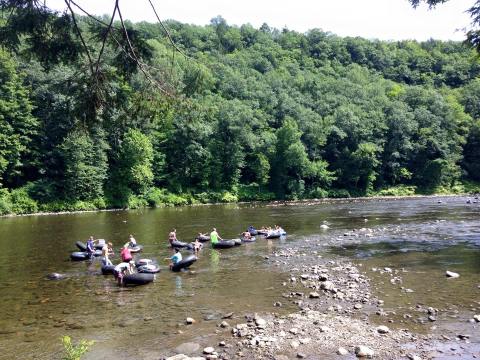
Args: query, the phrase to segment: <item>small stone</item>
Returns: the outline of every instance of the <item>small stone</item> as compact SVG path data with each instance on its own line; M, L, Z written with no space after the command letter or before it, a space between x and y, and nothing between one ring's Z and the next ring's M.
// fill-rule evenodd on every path
M225 347L226 346L226 342L225 341L221 341L220 343L219 341L219 346L221 347Z
M355 353L357 356L358 357L373 357L374 353L374 351L366 346L361 345L355 347Z
M295 349L299 347L300 343L299 345L299 342L294 340L295 341L291 341L290 346Z
M321 288L321 289L325 290L330 291L334 290L334 284L330 281L324 281L326 282L322 282L320 286Z
M191 359L187 356L183 354L179 354L166 358L166 360L187 360Z
M212 347L207 347L203 349L203 353L209 355L215 352L215 349Z
M228 322L224 321L219 325L223 328L226 328L230 326Z
M256 318L255 321L255 325L256 323L257 327L261 328L265 328L266 325L266 321L264 319L260 318Z
M298 329L296 328L291 328L289 331L290 333L296 335L298 333Z
M190 325L195 323L196 322L195 319L191 318L192 317L187 317L185 321L186 324Z
M297 358L304 358L307 356L305 354L301 353L297 353Z
M407 353L407 358L410 360L421 360L421 358L417 355L409 353L408 355Z
M356 310L362 309L363 307L363 305L361 304L355 304L354 307Z
M473 318L476 322L480 322L480 315L474 315Z
M457 273L449 271L446 271L446 276L450 278L457 278L461 276Z
M349 354L348 350L344 349L346 348L340 347L339 347L337 351L337 354L342 355L347 355Z
M321 296L316 292L311 292L309 295L310 298L318 298Z
M377 327L377 329L376 329L378 333L382 334L386 334L390 332L390 329L386 326L382 326L384 325Z
M437 320L433 315L429 315L431 316L428 316L428 320L432 322L436 321Z
M321 326L320 328L320 332L328 332L330 329L326 326Z

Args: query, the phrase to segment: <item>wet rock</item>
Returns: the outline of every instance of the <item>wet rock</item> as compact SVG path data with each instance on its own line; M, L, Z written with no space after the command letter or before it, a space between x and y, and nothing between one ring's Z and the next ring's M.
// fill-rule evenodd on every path
M226 346L226 342L224 341L220 341L219 344L220 347L225 347Z
M309 298L318 298L321 296L316 292L312 292L309 294Z
M470 338L470 335L466 334L458 334L457 337L458 338L461 340L466 340Z
M228 312L230 313L227 313L223 315L222 314L222 319L226 319L230 318L235 314L232 312Z
M273 306L276 307L282 307L282 303L280 302L274 302Z
M179 354L192 354L196 352L197 352L200 347L200 345L196 343L190 342L186 342L188 343L184 343L175 348L175 352L176 352Z
M327 291L333 291L334 289L334 284L330 281L326 281L321 283L320 288Z
M166 360L187 360L191 359L187 356L183 354L179 354L166 358Z
M216 350L212 347L207 347L203 349L203 353L209 355L214 353L215 351Z
M480 315L474 315L473 318L476 322L480 322Z
M382 326L384 325L377 327L377 329L376 329L378 333L382 334L386 334L390 332L390 329L386 326Z
M303 353L297 353L297 358L304 358L307 356Z
M321 224L323 225L320 225L320 228L324 230L329 229L329 226L325 224Z
M290 342L290 346L295 349L299 347L300 343L297 341L295 340Z
M265 328L266 324L266 321L264 319L260 318L256 318L255 320L255 324L256 324L258 328Z
M276 355L274 358L274 360L289 360L288 356L284 355Z
M437 320L436 317L432 316L434 315L429 315L431 316L428 316L428 320L432 322L435 322Z
M321 326L320 328L320 332L329 332L330 330L330 328L326 326Z
M449 271L446 271L446 276L450 278L457 278L461 276L457 273Z
M225 328L229 327L230 326L228 322L224 321L220 324L220 327Z
M349 354L348 350L344 349L346 348L340 347L339 347L337 351L337 354L342 355L342 356L347 355Z
M65 278L66 276L64 274L56 273L51 273L46 276L48 278L46 279L53 280L61 280Z
M407 358L410 360L421 360L421 358L417 355L409 353L408 355L407 353Z
M298 329L296 328L291 328L289 331L290 333L296 335L298 333Z
M189 325L194 324L196 322L195 319L191 318L192 317L187 317L185 321L186 324Z
M368 347L366 346L361 345L355 347L355 353L357 357L373 357L374 355L374 351Z
M363 308L363 305L362 304L358 304L358 303L354 305L354 309L359 310Z

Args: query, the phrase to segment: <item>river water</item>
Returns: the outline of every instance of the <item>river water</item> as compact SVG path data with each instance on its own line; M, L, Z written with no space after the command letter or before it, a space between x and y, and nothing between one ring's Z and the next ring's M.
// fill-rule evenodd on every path
M480 312L480 207L478 203L467 204L465 197L378 200L335 201L325 203L220 205L142 210L6 218L0 219L0 353L0 359L45 359L60 358L62 349L60 338L69 334L74 340L87 339L96 341L84 359L125 359L130 358L157 359L182 343L189 341L205 344L227 334L220 331L218 325L223 317L232 313L231 325L240 321L246 313L278 312L287 313L294 310L293 304L274 309L273 303L281 299L282 283L290 275L264 259L279 249L293 247L315 248L323 257L346 258L356 261L372 280L373 294L385 300L385 310L395 312L394 317L397 326L425 333L449 330L472 334L471 342L478 342L478 330L467 320ZM117 249L127 240L131 233L144 246L142 257L157 259L164 267L153 284L134 288L119 288L111 276L106 277L99 274L100 262L71 262L68 255L75 250L74 241L87 239L90 235L112 241ZM198 231L206 232L215 226L223 238L234 238L250 224L257 226L280 224L289 232L287 238L271 241L262 240L230 249L218 250L204 249L189 272L171 273L164 258L171 256L166 239L171 228L176 228L179 240L191 241ZM432 306L442 310L434 326L415 312L419 306ZM68 278L58 281L46 280L45 275L52 272L64 273ZM459 272L461 278L446 280L445 270ZM191 326L183 325L186 317L194 318L198 322ZM380 270L385 267L393 268L396 278ZM327 224L329 229L322 229L321 224Z

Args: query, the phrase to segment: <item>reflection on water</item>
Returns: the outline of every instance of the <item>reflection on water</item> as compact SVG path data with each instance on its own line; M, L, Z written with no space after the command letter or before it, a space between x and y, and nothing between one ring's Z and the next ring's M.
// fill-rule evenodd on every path
M217 325L223 314L234 312L232 323L241 321L245 312L290 311L290 307L273 308L273 303L279 300L286 275L265 263L264 256L284 247L304 245L327 251L334 256L343 255L363 263L369 276L373 276L376 290L385 300L386 309L400 308L399 316L420 302L433 306L452 307L451 314L476 306L480 268L480 251L479 206L465 204L465 198L445 198L440 205L434 198L395 201L339 202L328 204L285 206L231 205L65 215L9 218L0 219L0 341L0 359L50 359L61 350L59 338L66 333L76 339L84 338L97 340L86 359L124 359L129 358L158 359L166 350L186 341L206 342L217 330ZM76 240L85 240L90 234L113 242L119 248L131 233L145 247L141 257L157 259L163 266L154 283L143 287L122 289L117 287L112 277L100 276L100 261L74 263L67 260ZM163 259L171 256L167 236L171 228L177 228L177 237L184 241L192 241L196 233L216 226L224 238L236 238L252 221L254 226L281 224L290 235L286 238L268 241L258 238L256 242L225 250L203 249L191 272L172 273ZM368 269L387 266L408 271L401 274L402 283L391 284L389 277ZM46 280L45 275L51 272L65 273L68 278L59 282ZM447 268L462 275L454 281L447 281L443 273ZM183 325L185 317L192 317L198 321L192 328ZM369 236L352 230L361 228L370 230ZM326 232L319 227L326 222L330 225ZM402 286L415 292L409 293L402 290Z

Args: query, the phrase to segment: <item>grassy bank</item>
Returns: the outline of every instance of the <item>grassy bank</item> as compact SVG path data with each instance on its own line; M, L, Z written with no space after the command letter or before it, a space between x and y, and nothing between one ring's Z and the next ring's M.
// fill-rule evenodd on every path
M401 185L372 192L367 194L363 194L343 189L333 189L306 195L305 197L280 199L276 197L274 193L268 191L256 185L241 186L230 191L174 194L164 189L152 188L142 195L129 195L124 204L119 205L115 198L101 198L90 200L59 200L44 202L34 199L29 192L28 186L14 190L0 189L0 216L45 213L89 211L112 209L131 209L165 207L204 204L283 200L296 200L337 198L382 197L389 196L396 197L422 195L456 195L480 193L480 183L466 182L459 182L451 187L439 187L432 189L421 189L414 186Z

